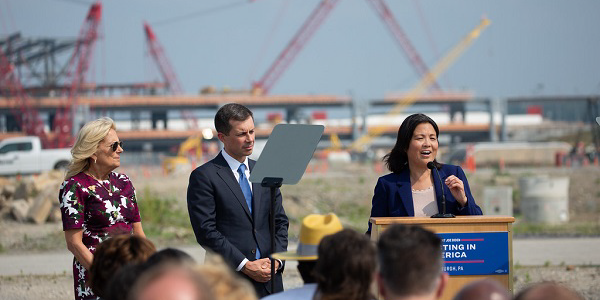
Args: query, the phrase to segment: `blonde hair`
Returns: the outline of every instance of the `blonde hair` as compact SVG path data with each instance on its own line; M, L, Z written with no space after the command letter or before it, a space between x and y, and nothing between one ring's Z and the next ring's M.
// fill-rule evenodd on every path
M103 117L85 124L79 131L75 142L71 150L72 158L67 170L65 177L66 180L88 169L90 165L89 159L97 150L99 144L108 134L111 129L116 130L116 126L114 121L107 117Z
M207 253L204 264L195 266L194 269L199 272L211 288L212 292L216 300L257 300L258 298L254 289L250 283L245 279L234 273L231 269L217 253Z

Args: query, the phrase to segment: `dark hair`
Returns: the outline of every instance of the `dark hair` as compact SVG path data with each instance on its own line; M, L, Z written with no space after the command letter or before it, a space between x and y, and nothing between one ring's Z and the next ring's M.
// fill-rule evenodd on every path
M378 257L381 275L385 288L392 294L398 297L404 297L433 292L443 270L442 246L440 238L434 233L419 226L413 226L397 224L391 226L382 233L378 242Z
M391 151L383 157L383 160L390 171L394 173L399 173L405 169L408 165L408 160L407 151L415 129L419 124L428 123L432 125L436 133L436 137L439 137L439 129L436 123L429 117L423 114L419 113L408 116L402 123L398 131L396 144ZM441 168L441 164L434 160L437 169Z
M148 258L145 264L148 267L164 263L184 263L182 264L188 263L195 264L195 261L192 256L181 250L173 248L165 248L165 249L158 251Z
M364 300L374 298L370 292L370 287L376 266L376 251L374 246L367 236L350 229L345 229L332 235L327 236L322 239L318 247L318 257L314 272L314 276L318 285L317 290L323 300L354 300Z
M478 300L483 299L506 300L511 300L512 296L505 286L498 281L490 278L487 278L473 281L462 287L460 291L456 294L452 300Z
M230 103L221 107L217 112L215 116L214 120L216 131L224 134L228 135L232 127L229 120L244 121L253 116L252 112L246 107L240 104L234 103Z
M316 280L314 276L314 271L316 264L316 260L309 260L305 261L301 260L298 263L297 268L304 283L305 284L316 283Z
M522 290L515 296L514 300L584 300L584 298L575 291L560 283L551 281L546 281L531 285L526 288Z
M141 263L146 261L149 256L156 252L156 248L152 242L145 238L133 235L117 235L106 240L99 244L95 252L92 264L89 271L88 283L95 295L104 298L104 292L109 281L119 269L128 264L133 263Z
M129 296L129 292L136 281L144 272L146 268L144 264L128 264L118 270L114 276L109 280L105 290L105 297L102 299L111 300L127 300Z
M166 248L150 255L145 262L132 264L127 265L119 269L106 286L105 295L104 299L111 300L126 300L132 287L136 282L137 278L147 272L164 264L195 264L195 260L187 253L178 249L172 248Z

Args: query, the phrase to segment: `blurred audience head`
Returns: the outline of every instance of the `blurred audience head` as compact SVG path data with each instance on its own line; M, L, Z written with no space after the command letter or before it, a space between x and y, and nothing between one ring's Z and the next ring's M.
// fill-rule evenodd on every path
M318 259L313 273L317 283L317 294L320 299L325 300L332 300L336 299L345 300L362 300L373 299L370 289L376 266L376 251L374 246L366 235L362 234L350 229L345 229L336 233L324 237L321 241L318 247Z
M195 264L196 262L192 256L181 250L173 248L166 248L157 252L150 256L146 262L146 266L150 266L165 263L172 263L191 264Z
M556 282L540 282L542 283L537 283L530 286L521 291L515 296L514 300L584 300L584 298L575 291L571 289L566 286Z
M105 290L105 297L102 299L109 300L127 300L129 295L130 290L135 283L138 278L143 274L146 269L145 265L143 264L129 264L125 266L118 270L114 276L109 280Z
M448 276L443 270L442 246L440 238L434 233L419 226L413 226L396 224L391 226L383 232L378 242L379 273L377 277L379 293L387 300L408 298L427 299L438 299L442 295Z
M196 265L195 270L204 278L216 300L258 300L254 289L248 281L242 278L237 274L233 272L229 266L225 262L220 255L214 253L206 257L205 263L202 265Z
M99 244L95 252L92 264L89 271L88 283L95 295L105 298L105 290L108 283L118 270L128 264L135 264L144 262L157 250L152 242L145 238L133 235L117 235L106 240Z
M453 300L511 300L512 296L509 292L506 287L505 287L497 281L492 279L487 278L485 279L477 280L470 283L466 285L454 296Z
M298 246L296 250L274 253L271 257L282 260L298 260L297 268L305 284L311 283L315 283L316 281L313 275L313 271L318 257L317 248L322 239L326 236L341 231L343 227L337 215L330 213L325 215L317 214L311 214L303 218L300 230Z
M130 291L128 298L130 300L210 300L214 299L210 290L207 284L199 273L188 266L176 263L162 263L145 269Z

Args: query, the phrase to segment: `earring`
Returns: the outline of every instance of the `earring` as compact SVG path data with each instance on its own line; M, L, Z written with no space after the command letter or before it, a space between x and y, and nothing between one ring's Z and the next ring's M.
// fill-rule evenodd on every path
M94 163L97 163L97 159L95 157L94 159Z

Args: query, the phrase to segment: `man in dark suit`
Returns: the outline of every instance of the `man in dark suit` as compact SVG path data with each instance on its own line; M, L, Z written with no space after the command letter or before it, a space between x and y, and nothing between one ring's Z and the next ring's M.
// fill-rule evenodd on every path
M275 249L271 249L269 224L270 190L258 184L250 183L248 179L256 161L247 158L252 154L255 137L255 130L252 112L243 105L232 103L220 108L215 117L215 125L219 139L225 148L212 160L194 170L190 176L187 197L189 215L198 243L206 249L222 255L228 264L251 281L259 297L282 291L283 287L282 279L283 263L276 259L275 291L271 291L271 264L269 258L270 253L287 251L288 220L282 205L282 194L277 190L274 216L275 224Z

